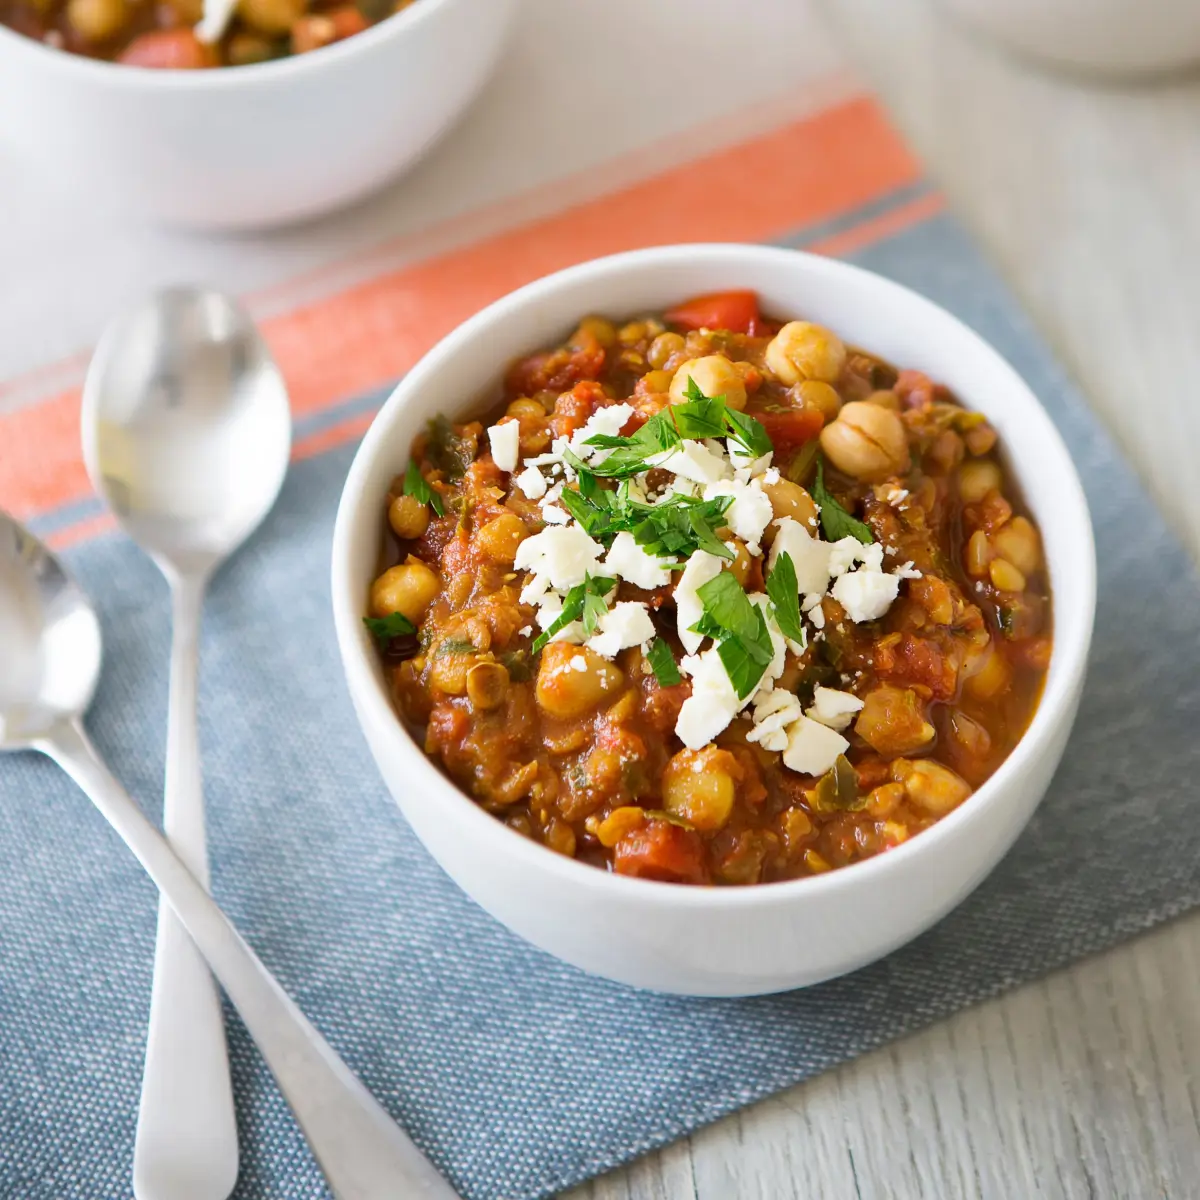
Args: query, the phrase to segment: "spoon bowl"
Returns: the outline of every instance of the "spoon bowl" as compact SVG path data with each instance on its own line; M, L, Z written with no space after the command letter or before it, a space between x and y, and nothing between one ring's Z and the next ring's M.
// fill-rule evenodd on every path
M0 512L0 750L25 749L63 720L89 706L100 674L101 640L98 622L85 594L41 544L4 513Z
M285 383L262 337L248 316L228 297L210 290L179 287L157 292L110 324L94 355L83 393L84 456L90 478L132 539L145 548L166 572L209 572L248 537L273 505L286 473L290 447L290 416Z

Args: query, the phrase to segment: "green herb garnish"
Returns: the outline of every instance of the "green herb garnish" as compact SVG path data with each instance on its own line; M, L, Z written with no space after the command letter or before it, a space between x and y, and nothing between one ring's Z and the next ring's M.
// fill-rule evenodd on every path
M686 557L699 548L722 558L731 559L735 556L715 534L722 517L732 502L732 496L719 496L707 501L677 494L655 505L633 500L627 480L615 489L605 489L585 465L576 466L578 490L567 488L561 493L560 502L591 537L608 547L619 532L629 532L648 553L660 558Z
M589 438L587 444L613 451L604 461L585 468L600 478L626 478L649 469L649 459L678 448L684 440L699 440L728 437L739 443L748 454L758 458L772 450L772 443L762 424L750 416L729 408L722 396L707 397L689 377L685 403L669 406L653 416L630 437L601 434ZM569 452L563 457L578 472L584 465Z
M532 651L537 654L554 635L576 620L582 620L585 633L590 634L594 632L602 615L608 610L604 598L616 585L616 579L609 577L592 577L588 575L583 583L571 588L564 599L562 611L554 621L533 643Z
M386 652L391 648L393 640L413 636L417 631L415 625L401 613L397 612L383 618L364 617L364 624L375 639L380 650Z
M747 596L732 574L724 571L696 590L705 612L693 629L718 641L718 653L739 698L744 699L754 691L774 656L774 648L764 614Z
M850 811L865 807L865 798L861 796L855 769L844 755L838 755L833 768L820 779L810 796L810 802L819 812Z
M772 603L777 623L786 637L803 646L807 641L801 622L797 578L793 561L787 552L782 552L778 556L766 580L766 591Z
M451 655L472 654L476 652L476 648L473 642L466 638L448 637L438 643L432 657L439 658Z
M457 433L448 418L442 413L430 421L428 429L427 457L436 468L442 470L448 479L453 482L462 478L474 458L477 447L474 438L466 438Z
M413 496L418 502L430 505L439 517L444 515L444 507L440 495L431 489L414 460L410 460L404 476L403 487L403 494Z
M867 524L851 515L825 487L823 458L818 457L812 495L820 509L821 526L827 541L835 543L848 535L865 544L870 544L875 540L872 530Z
M660 686L665 687L675 686L681 682L682 677L669 645L661 638L655 638L647 655L647 659Z

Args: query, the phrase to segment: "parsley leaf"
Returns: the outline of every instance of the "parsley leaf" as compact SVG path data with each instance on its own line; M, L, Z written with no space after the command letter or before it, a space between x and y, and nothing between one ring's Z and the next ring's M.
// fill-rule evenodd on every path
M374 637L380 650L386 653L391 648L393 640L416 635L416 626L401 613L397 612L383 618L364 617L364 625Z
M801 624L797 578L793 561L787 552L782 552L778 556L766 580L766 589L773 606L777 623L785 636L802 645L807 641Z
M637 519L632 529L633 537L647 552L660 558L679 556L688 557L697 549L703 549L721 558L732 559L734 555L715 534L715 528L732 501L731 496L722 496L706 501L684 496L675 496L657 505L644 505L628 500L629 509Z
M821 526L827 541L836 542L847 536L853 537L865 544L870 544L875 540L872 530L867 524L851 515L826 488L824 482L824 463L822 457L818 457L812 495L820 509Z
M629 437L601 434L591 436L586 444L613 451L607 458L589 468L597 477L626 478L649 469L649 459L675 449L685 440L731 437L755 457L760 457L774 449L764 426L752 417L729 408L722 396L707 397L689 376L684 403L668 406L647 420L636 433ZM577 472L583 464L569 452L563 456Z
M774 656L774 647L762 610L752 603L731 573L724 571L697 589L704 611L704 617L692 628L718 640L718 653L739 698L744 699L752 693Z
M435 467L443 471L451 482L461 479L474 459L477 448L477 439L460 434L444 414L440 414L429 422L426 456Z
M608 609L603 597L615 587L616 579L608 577L593 577L586 575L584 583L571 587L565 597L561 613L548 628L539 635L532 645L532 652L537 653L547 644L552 637L568 625L577 620L583 620L585 634L594 632L599 619Z
M440 495L431 489L414 460L410 460L405 475L403 483L403 494L412 496L422 503L429 504L439 517L445 515L443 503Z
M725 418L729 426L729 435L741 444L747 452L757 458L772 452L774 447L764 425L752 416L734 409L726 409Z
M678 685L681 681L682 677L669 645L661 638L655 638L647 655L647 659L660 686L667 687Z

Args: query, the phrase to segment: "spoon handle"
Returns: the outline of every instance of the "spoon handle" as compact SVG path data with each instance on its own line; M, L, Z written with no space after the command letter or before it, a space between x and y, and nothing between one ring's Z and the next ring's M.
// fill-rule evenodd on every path
M57 761L91 799L130 848L177 913L245 1023L291 1107L337 1200L459 1200L458 1196L312 1026L161 835L103 764L78 722L60 724L37 747Z
M160 900L147 1046L134 1152L134 1190L137 1200L227 1200L239 1173L237 1131L220 998L211 973L168 901ZM205 580L188 576L172 580L173 619L163 817L164 833L195 879L207 889L209 877L196 710L199 633Z

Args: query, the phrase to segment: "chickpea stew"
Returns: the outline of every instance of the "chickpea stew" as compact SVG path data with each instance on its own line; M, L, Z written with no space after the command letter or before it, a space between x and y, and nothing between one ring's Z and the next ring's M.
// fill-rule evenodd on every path
M436 421L413 443L411 460L387 496L382 570L370 588L368 618L398 710L452 780L511 829L560 853L623 875L693 884L749 884L808 877L882 853L916 835L958 806L1001 765L1030 723L1051 656L1051 601L1040 539L998 454L996 430L929 378L844 345L834 332L803 320L777 321L760 313L755 294L707 295L624 324L587 316L565 341L510 365L499 405L482 420Z
M49 46L83 56L135 66L164 69L194 69L255 64L319 49L359 32L412 4L414 0L263 0L217 0L0 0L0 24Z

